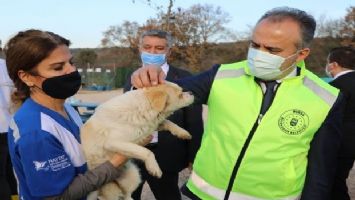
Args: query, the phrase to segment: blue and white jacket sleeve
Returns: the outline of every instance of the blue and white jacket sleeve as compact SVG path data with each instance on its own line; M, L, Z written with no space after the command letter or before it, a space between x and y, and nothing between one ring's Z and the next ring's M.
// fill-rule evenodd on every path
M42 130L36 130L44 133L25 134L25 136L20 138L17 144L17 150L20 156L21 162L23 166L24 175L28 186L30 184L29 191L33 196L40 197L50 196L59 194L63 192L73 179L75 175L75 168L72 164L69 157L63 148L62 144L53 136Z

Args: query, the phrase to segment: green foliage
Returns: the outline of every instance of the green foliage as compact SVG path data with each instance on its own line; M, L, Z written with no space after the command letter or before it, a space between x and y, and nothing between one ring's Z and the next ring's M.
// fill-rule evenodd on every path
M113 88L114 86L114 72L107 72L106 69L102 69L102 71L101 72L97 72L93 71L91 72L85 71L81 72L82 80L83 85L84 83L84 87L97 86L103 86Z
M74 58L75 62L77 66L84 66L89 67L94 65L96 61L97 57L97 56L96 52L92 49L83 49L85 50L81 50Z
M127 80L129 80L130 76L135 69L136 68L126 67L121 67L117 69L116 69L114 81L114 86L115 88L119 88L123 87Z

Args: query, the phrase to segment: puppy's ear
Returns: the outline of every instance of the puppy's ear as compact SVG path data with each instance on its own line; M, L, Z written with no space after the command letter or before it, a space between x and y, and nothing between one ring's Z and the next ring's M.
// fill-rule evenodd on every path
M153 109L159 112L163 111L166 106L168 97L167 93L163 91L154 89L152 90L147 90L146 93L148 99Z

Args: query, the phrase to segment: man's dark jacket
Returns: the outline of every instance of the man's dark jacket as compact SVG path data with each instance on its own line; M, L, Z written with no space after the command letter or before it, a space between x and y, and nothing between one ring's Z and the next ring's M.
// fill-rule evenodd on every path
M152 148L148 147L155 155L158 163L163 172L178 172L186 168L189 162L193 162L195 156L200 146L203 131L202 110L202 105L195 105L193 106L186 107L177 111L172 115L168 119L189 132L192 136L192 140L183 140L179 139L171 134L164 131L159 132L158 137L158 144ZM184 70L174 67L170 65L166 80L170 81L174 81L178 79L186 77L191 75L190 73ZM125 85L124 90L125 92L131 90L130 76Z
M350 72L340 76L334 80L330 82L331 85L341 90L344 95L346 99L346 108L344 114L344 118L342 130L343 134L342 142L339 153L339 156L344 157L355 157L355 72Z

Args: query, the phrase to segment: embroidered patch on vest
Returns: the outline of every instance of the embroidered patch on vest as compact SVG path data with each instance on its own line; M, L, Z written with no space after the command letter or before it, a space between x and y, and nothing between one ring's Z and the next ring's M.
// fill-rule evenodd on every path
M284 132L287 134L292 135L298 135L305 131L309 124L309 118L304 111L296 109L292 109L285 112L281 115L278 121L279 128Z

